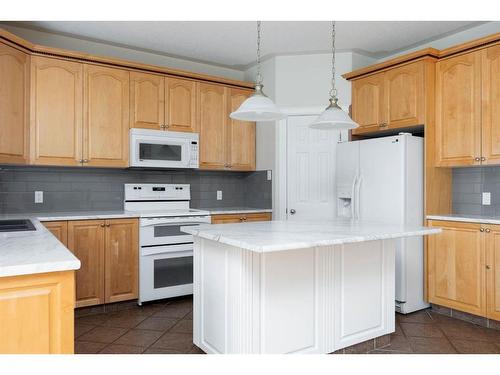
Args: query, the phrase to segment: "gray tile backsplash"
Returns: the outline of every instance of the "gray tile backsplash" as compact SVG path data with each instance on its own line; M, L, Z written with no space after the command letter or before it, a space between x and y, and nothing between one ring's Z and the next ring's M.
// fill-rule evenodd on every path
M157 170L107 169L87 168L37 167L0 166L0 213L42 212L92 210L119 210L123 208L123 183L187 183L191 185L191 208L245 206L259 208L272 208L272 182L267 180L267 171L245 172L231 172L176 170L161 171ZM44 204L34 204L34 192L38 190L44 191ZM223 190L223 200L216 200L216 190Z
M470 168L454 168L452 174L453 182L452 187L453 191L452 204L452 209L454 214L461 214L465 215L470 214L492 216L500 216L500 167L472 167ZM482 192L491 192L491 205L482 205Z

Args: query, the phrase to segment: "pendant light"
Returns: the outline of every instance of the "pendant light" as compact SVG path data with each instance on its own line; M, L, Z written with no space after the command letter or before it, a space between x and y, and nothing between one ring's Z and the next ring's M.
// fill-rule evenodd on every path
M338 104L337 90L335 83L335 22L332 20L332 31L331 35L332 39L332 78L331 83L332 87L330 93L329 105L323 112L310 126L311 128L320 129L327 129L336 130L357 128L359 125L352 120L349 116Z
M262 77L260 71L260 51L261 29L261 22L257 20L257 70L254 94L248 98L242 103L238 109L230 114L230 118L237 120L254 122L257 121L272 121L279 120L285 117L286 115L282 113L272 100L263 93Z

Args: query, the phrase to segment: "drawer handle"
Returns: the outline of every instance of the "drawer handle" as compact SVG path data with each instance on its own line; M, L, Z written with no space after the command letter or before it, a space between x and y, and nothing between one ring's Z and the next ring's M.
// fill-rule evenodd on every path
M481 161L486 161L486 159L483 155L483 157L481 157Z
M486 265L486 269L489 270L492 268L488 265Z
M379 127L383 128L381 127L386 127L388 124L385 122L383 122L379 124Z
M475 157L474 159L475 161L479 161L482 159L479 157Z
M492 231L488 228L486 228L485 231L486 233L490 233Z
M100 224L100 227L105 227L105 224Z
M484 232L486 230L484 228L480 228L480 232Z

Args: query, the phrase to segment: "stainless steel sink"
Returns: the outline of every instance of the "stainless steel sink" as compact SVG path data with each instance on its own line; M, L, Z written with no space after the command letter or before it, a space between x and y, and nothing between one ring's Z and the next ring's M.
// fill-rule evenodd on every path
M35 231L36 229L32 222L28 219L12 219L10 220L0 220L0 232L9 232L30 231Z

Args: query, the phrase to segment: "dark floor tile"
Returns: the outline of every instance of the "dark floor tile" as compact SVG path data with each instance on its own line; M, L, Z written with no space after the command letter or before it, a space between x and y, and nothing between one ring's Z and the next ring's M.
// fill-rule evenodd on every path
M188 319L192 320L193 318L193 314L192 310L189 314L184 317L184 319Z
M375 348L375 345L374 340L369 340L364 342L356 344L346 348L344 348L344 353L347 354L363 354L367 353Z
M178 321L178 319L174 319L165 317L154 317L154 316L146 319L139 324L136 328L138 329L153 330L158 331L165 332L172 328Z
M192 339L192 334L182 333L173 333L167 332L157 341L151 346L154 348L171 349L185 353L189 352L192 348L193 344Z
M479 341L496 342L500 343L500 332L496 331L486 328L474 325L472 323L460 322L451 322L444 324L439 324L440 328L448 338L453 339L466 339L475 341Z
M386 354L384 355L404 354L408 355L413 353L405 352L391 351L383 349L376 349L366 354Z
M190 354L207 354L204 351L195 345L193 345L193 347L190 352Z
M403 335L403 332L399 323L396 322L395 325L395 332L391 334L393 335Z
M110 344L100 351L101 354L141 354L145 349L144 347L128 345L114 344Z
M75 331L74 335L76 339L77 338L95 328L97 327L94 325L87 324L83 323L75 322Z
M188 333L192 334L193 332L193 321L188 319L183 319L178 322L175 326L171 328L170 332L181 333Z
M78 338L78 341L84 341L106 343L110 343L114 341L127 332L127 329L123 328L105 327L99 326L84 334Z
M481 317L464 312L454 310L452 313L452 317L461 320L468 322L485 327L487 326L487 319L483 317Z
M412 313L408 314L404 314L396 313L396 322L401 323L405 322L420 323L433 323L433 321L430 315L427 311L428 310L422 310Z
M407 338L403 335L393 335L391 338L391 343L382 349L391 351L402 352L411 353L412 351L410 344Z
M408 340L410 344L411 348L414 353L429 354L453 354L457 352L446 338L440 338L418 337L409 337Z
M109 319L104 322L103 325L108 327L127 328L132 328L136 326L147 318L147 316L143 314L136 312L121 311L121 312L110 314Z
M375 348L381 348L390 345L391 339L391 334L387 334L376 338L374 339L375 341Z
M437 324L417 323L400 323L401 326L404 333L407 337L442 337L444 336L442 332Z
M144 347L148 347L154 343L158 339L159 339L163 332L148 330L132 329L118 339L114 343L118 344Z
M153 348L149 348L142 354L187 354L180 351L170 349L160 348L155 348L151 347Z
M101 325L106 322L109 318L109 314L103 313L102 314L86 315L88 316L77 317L75 320L76 323L80 323L92 325Z
M157 317L178 318L183 318L188 314L191 312L191 308L188 306L180 305L176 304L174 305L168 305L163 309L153 314L153 317Z
M75 344L75 354L96 354L101 350L107 345L104 343L90 342L80 341L76 341Z
M456 339L450 339L452 345L456 348L459 353L466 354L500 354L500 345L491 342L481 341L462 340Z

